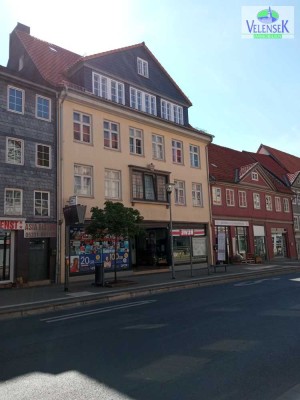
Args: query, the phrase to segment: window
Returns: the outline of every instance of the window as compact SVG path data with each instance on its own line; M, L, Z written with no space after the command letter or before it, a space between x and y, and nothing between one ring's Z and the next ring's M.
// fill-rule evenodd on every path
M226 202L227 206L233 206L235 205L234 194L234 190L232 189L226 189Z
M142 130L133 128L130 128L129 131L130 148L130 152L131 154L142 155L143 153L143 134Z
M164 140L163 136L152 134L152 155L153 159L162 160L164 160Z
M19 89L14 87L8 86L8 110L11 111L23 114L24 112L24 102L25 94L24 90Z
M117 123L106 121L103 122L104 130L104 147L107 148L115 150L119 150L120 143L119 142L119 126Z
M300 205L300 192L297 192L297 205Z
M46 168L50 168L51 166L51 147L45 145L37 144L36 147L36 166L39 167Z
M73 115L73 134L74 140L79 141L85 143L91 143L91 116L78 112L74 112Z
M212 194L213 204L216 205L220 205L222 204L221 199L221 188L215 187L213 187L212 190Z
M51 102L49 98L44 97L37 95L36 98L36 117L42 119L49 121L50 121L51 117Z
M93 72L93 93L98 96L115 102L121 104L125 104L124 85L123 83L98 74Z
M282 207L281 206L281 201L280 197L275 197L275 211L277 212L281 212Z
M4 210L5 215L22 215L22 191L17 189L5 189L5 193Z
M138 74L142 75L143 76L148 78L149 76L148 62L138 57L137 60L137 68Z
M247 207L247 201L246 192L244 191L238 191L239 203L239 207Z
M105 198L114 199L120 199L121 197L121 172L116 170L113 170L105 169Z
M174 104L162 99L161 102L161 117L164 119L172 121L179 124L183 125L183 108L180 106Z
M265 197L266 205L266 210L268 211L272 211L272 197L270 195L266 195Z
M181 141L173 140L172 141L172 157L173 163L182 164L183 164L183 144Z
M88 196L92 196L92 175L93 171L91 166L88 166L76 164L74 166L74 194L77 195Z
M24 144L23 140L15 139L11 138L7 138L6 158L6 162L9 163L19 165L23 165L24 163L23 155L24 153Z
M191 167L198 168L200 167L200 151L199 146L191 145L190 146L190 163Z
M297 231L299 230L299 216L294 216L294 230Z
M133 170L132 173L132 196L134 200L154 201L165 202L167 201L166 190L167 179L167 175L163 175L154 173L150 173L145 171Z
M251 175L252 180L258 181L258 173L255 171L253 171Z
M287 198L283 198L283 211L287 213L289 212L289 199Z
M150 94L134 88L130 86L130 107L145 112L149 114L155 115L157 114L156 109L156 97Z
M185 205L185 183L184 181L174 180L175 186L175 204L180 205Z
M37 216L46 217L50 216L50 194L49 192L41 191L35 191L34 194L34 215Z
M254 209L259 209L261 208L260 203L260 194L254 193L253 194L253 199Z
M202 188L202 184L198 183L192 183L192 200L193 206L198 206L203 207L203 203Z

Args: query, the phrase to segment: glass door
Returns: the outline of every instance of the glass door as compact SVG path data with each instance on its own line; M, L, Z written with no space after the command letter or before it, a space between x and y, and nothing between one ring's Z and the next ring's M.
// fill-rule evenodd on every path
M0 282L3 281L8 281L12 279L11 262L11 232L9 231L0 231Z

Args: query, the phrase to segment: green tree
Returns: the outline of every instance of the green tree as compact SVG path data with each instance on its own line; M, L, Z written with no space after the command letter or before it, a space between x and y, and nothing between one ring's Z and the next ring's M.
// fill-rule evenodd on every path
M91 210L92 215L90 224L86 229L87 233L91 234L94 239L100 240L109 235L114 238L114 248L115 252L114 269L114 273L115 283L117 280L117 247L119 238L132 238L142 230L141 225L143 219L138 210L129 207L125 207L122 203L118 202L106 201L104 204L104 209L100 209L99 207L92 207Z

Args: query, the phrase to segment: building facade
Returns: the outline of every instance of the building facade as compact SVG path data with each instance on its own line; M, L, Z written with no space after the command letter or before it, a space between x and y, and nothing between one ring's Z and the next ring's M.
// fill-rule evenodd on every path
M293 209L294 227L297 255L298 259L300 259L300 158L273 148L262 144L259 148L258 151L259 154L264 154L268 155L282 167L286 170L286 179L289 185L294 193L292 204Z
M50 282L55 280L56 248L56 172L56 96L55 91L22 78L19 74L4 67L0 67L0 102L1 106L0 121L1 160L0 165L1 178L0 185L0 285L16 283L31 283L39 281Z
M58 188L57 205L59 226L58 241L59 245L57 273L60 279L64 280L66 253L71 274L77 275L93 271L97 251L110 244L109 237L105 244L93 242L84 232L84 227L70 226L66 229L63 209L73 202L86 206L85 225L89 223L91 207L98 206L102 209L106 200L122 202L125 206L137 208L144 218L144 234L129 243L124 240L120 246L120 254L129 256L130 262L121 263L119 268L130 269L153 268L170 265L170 223L173 227L175 265L190 262L190 260L208 262L210 257L209 220L210 222L207 159L206 147L213 140L211 135L190 126L188 119L188 110L191 105L190 101L161 65L144 43L86 57L82 57L59 47L42 41L31 36L29 28L19 24L11 35L12 49L9 64L11 68L17 68L17 60L23 59L25 65L22 70L25 76L33 76L36 82L45 83L59 91L57 99L58 121L57 163L58 173ZM170 183L174 184L173 194L168 198L166 188ZM65 241L66 231L70 232L70 241Z
M284 170L267 155L257 155L253 153L241 152L224 147L210 144L208 148L209 172L210 178L212 209L212 219L214 254L214 262L235 262L248 261L252 262L287 258L294 259L296 255L293 221L292 202L293 194L289 187L277 178L280 175L284 176Z

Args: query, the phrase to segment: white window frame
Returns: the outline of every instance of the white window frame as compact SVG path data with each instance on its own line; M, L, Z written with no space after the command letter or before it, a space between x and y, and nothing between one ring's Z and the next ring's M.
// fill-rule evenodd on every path
M212 200L214 205L222 205L222 195L221 188L219 187L212 187Z
M143 156L144 152L143 137L143 130L131 127L129 129L129 141L130 153L134 155Z
M13 112L20 114L24 114L25 96L25 91L22 89L12 86L9 85L7 89L7 110ZM13 108L10 107L11 103L10 104L11 90L14 90L15 92L19 92L21 93L22 109L21 111L16 110L17 105L16 96L13 97L15 97L15 101L13 102L14 106Z
M115 102L119 104L125 104L125 90L124 83L100 74L94 72L92 73L93 87L93 94L99 97Z
M299 229L299 217L300 216L296 215L294 217L294 229L295 231L299 231L300 227Z
M20 139L9 137L7 137L6 140L6 163L17 165L24 165L24 141ZM15 158L11 159L9 157L10 152L13 152L14 155L16 155L18 151L20 154L20 162L17 162L18 158L19 157L13 157ZM19 142L20 144L20 149L16 148L13 148L13 146L10 146L10 141L12 145L12 142Z
M285 213L289 213L290 212L289 199L287 198L283 198L283 210Z
M37 217L50 217L50 192L46 191L35 190L34 193L34 216ZM41 199L37 199L36 197L38 193L39 194L41 195ZM47 199L46 200L44 199L43 198L44 195L47 195ZM40 208L40 213L37 213L37 208ZM47 206L45 208L44 202L46 201ZM37 205L37 201L40 201L40 205ZM46 210L46 214L44 214L43 210Z
M261 209L260 194L258 193L253 193L253 205L254 209Z
M92 197L93 195L93 167L88 165L84 165L75 163L74 166L74 194L80 196L88 197ZM80 189L79 186L76 182L76 178L80 178Z
M130 87L130 107L139 111L145 112L152 115L157 115L156 98L156 96L133 87Z
M23 192L21 189L9 188L5 188L4 197L4 214L7 215L22 215L23 197ZM14 204L10 205L7 203L7 196L8 192L12 192L12 196L11 198L13 203ZM15 196L17 193L20 194L19 199Z
M244 208L248 207L247 206L247 198L246 191L238 191L239 205L239 207Z
M235 206L234 190L232 189L226 188L226 205L231 207L234 206Z
M184 124L183 111L183 107L176 104L170 102L164 99L161 99L161 116L163 119L171 121L176 123L182 125Z
M277 196L275 198L275 210L276 212L280 212L282 211L281 198Z
M152 134L152 158L156 160L161 160L161 161L165 160L165 150L164 137L161 135L156 134Z
M193 206L198 207L203 207L203 199L202 184L193 182L192 185L192 202Z
M121 171L117 170L107 169L105 169L105 184L104 191L106 200L107 199L120 200L121 198Z
M258 181L260 179L258 177L258 173L256 171L252 171L251 175L251 179L255 181Z
M138 57L137 58L137 70L138 74L143 76L147 78L149 78L149 71L148 62Z
M92 116L88 114L80 112L81 111L73 111L73 140L79 143L87 144L91 144L92 142ZM79 130L75 130L75 124L79 125ZM79 139L75 137L75 133L80 135ZM75 119L75 115L79 115L79 119ZM83 139L86 137L90 138L89 139L89 141ZM86 128L88 128L88 135L85 131Z
M175 202L176 205L184 205L186 204L185 187L185 182L181 180L174 180L175 186L175 190L174 194Z
M36 146L36 151L35 164L37 168L40 168L51 169L51 146L46 145L39 143L37 143ZM38 154L42 152L39 151L39 146L41 146L46 149L47 147L49 151L48 153L49 161L49 165L43 165L38 163L39 158Z
M36 118L47 121L51 121L51 99L40 95L36 94ZM42 100L44 104L45 100L47 103L48 101L48 115L47 117L41 116L39 114L39 100ZM44 105L43 103L42 105L42 114L45 114L44 109Z
M272 211L273 207L272 206L272 196L268 195L265 195L265 199L266 209L268 211Z
M175 164L179 164L183 165L184 162L183 157L183 142L175 139L172 139L172 162Z
M189 146L190 154L190 166L193 168L201 168L200 159L200 148L199 146L190 144Z
M120 151L120 127L119 123L111 121L105 120L103 122L104 146L104 148L116 151ZM115 142L117 145L116 147L114 144Z

